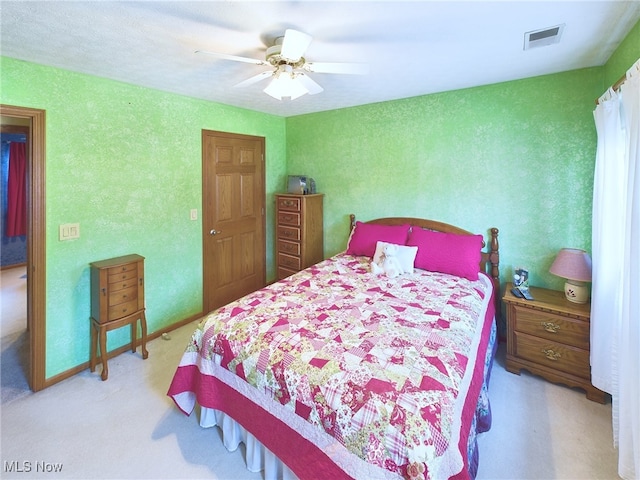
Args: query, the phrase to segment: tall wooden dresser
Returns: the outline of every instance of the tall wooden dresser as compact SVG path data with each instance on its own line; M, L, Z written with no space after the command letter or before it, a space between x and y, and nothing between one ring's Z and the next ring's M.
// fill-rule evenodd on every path
M131 346L132 352L136 352L137 328L137 320L140 320L141 330L141 347L143 360L147 358L146 341L147 330L145 314L144 287L144 257L134 254L91 263L91 333L90 370L94 372L97 359L97 346L99 341L102 370L101 376L102 380L107 380L108 374L106 340L107 332L114 329L129 325L131 329Z
M277 273L278 279L282 279L323 260L324 256L323 233L323 194L298 195L294 194L277 194L276 199L276 231Z

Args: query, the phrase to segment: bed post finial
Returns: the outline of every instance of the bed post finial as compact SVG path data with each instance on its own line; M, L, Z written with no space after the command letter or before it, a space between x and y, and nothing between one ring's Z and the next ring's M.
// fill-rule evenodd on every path
M355 214L351 214L349 215L350 219L350 226L349 233L351 234L355 226Z

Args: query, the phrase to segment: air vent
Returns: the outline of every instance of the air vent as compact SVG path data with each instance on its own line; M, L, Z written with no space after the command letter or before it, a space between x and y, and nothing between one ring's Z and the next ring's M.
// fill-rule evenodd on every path
M526 32L524 36L524 50L555 44L559 42L563 32L565 25L561 24L556 26L534 31Z

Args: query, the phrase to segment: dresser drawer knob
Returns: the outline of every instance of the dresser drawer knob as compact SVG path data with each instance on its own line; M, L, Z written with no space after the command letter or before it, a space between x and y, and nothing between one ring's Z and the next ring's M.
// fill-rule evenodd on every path
M560 352L557 352L552 349L543 349L542 352L548 360L556 361L560 359L562 355Z
M561 326L552 322L540 322L543 327L545 331L552 333L558 333L560 327Z

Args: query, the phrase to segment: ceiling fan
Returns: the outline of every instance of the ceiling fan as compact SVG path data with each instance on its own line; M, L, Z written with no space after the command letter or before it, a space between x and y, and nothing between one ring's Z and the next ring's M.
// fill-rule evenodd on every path
M273 67L272 68L249 78L235 85L235 87L245 87L266 79L273 79L263 91L278 100L289 97L293 100L307 93L311 95L322 92L323 88L308 75L308 73L357 74L368 74L368 65L360 63L345 63L309 62L303 56L312 40L310 35L291 29L286 29L284 35L276 38L273 46L266 48L266 59L262 60L239 56L200 50L196 52L215 56L223 59Z

